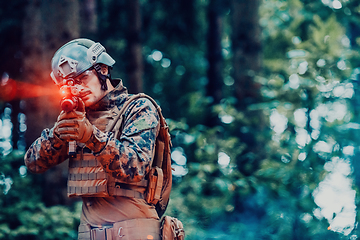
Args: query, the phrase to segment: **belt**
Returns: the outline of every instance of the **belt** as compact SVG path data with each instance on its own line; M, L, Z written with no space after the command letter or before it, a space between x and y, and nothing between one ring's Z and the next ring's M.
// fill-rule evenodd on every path
M149 240L147 239L156 240L160 240L160 223L157 219L143 218L138 219L132 219L114 223L112 227L95 228L91 228L89 224L79 224L78 240Z

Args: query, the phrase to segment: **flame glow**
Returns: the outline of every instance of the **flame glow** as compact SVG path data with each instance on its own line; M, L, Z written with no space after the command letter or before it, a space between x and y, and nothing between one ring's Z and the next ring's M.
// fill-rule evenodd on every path
M18 100L22 99L38 97L43 96L55 96L59 94L59 92L56 86L55 85L46 87L25 82L19 81L14 80L5 76L6 77L3 76L0 83L0 101L3 101L8 102L14 100Z

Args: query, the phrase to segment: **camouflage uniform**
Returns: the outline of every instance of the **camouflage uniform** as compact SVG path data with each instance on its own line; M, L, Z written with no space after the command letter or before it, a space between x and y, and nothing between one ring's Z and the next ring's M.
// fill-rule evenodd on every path
M154 155L155 140L159 130L159 116L153 104L147 99L141 98L131 103L129 108L125 113L123 123L123 129L119 139L115 139L113 133L105 131L106 126L114 118L111 114L113 108L121 109L123 104L129 97L126 89L120 81L119 85L96 104L86 109L86 115L89 120L95 127L91 138L83 145L78 143L78 149L86 149L93 154L93 157L100 162L106 173L113 177L122 181L131 183L138 182L144 179L151 167L152 159ZM147 204L144 199L118 196L111 196L109 197L83 197L83 202L81 218L81 225L87 225L93 227L105 227L124 220L144 218L158 220L158 216L153 205ZM64 161L68 158L67 149L67 143L58 138L54 133L53 129L44 129L40 136L31 146L28 150L25 156L25 163L30 172L37 173L41 173L54 166Z

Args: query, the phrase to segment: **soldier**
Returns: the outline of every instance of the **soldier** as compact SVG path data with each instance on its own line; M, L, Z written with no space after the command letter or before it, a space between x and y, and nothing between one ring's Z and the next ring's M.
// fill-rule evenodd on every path
M145 177L150 171L155 149L155 141L159 131L159 115L154 105L146 98L139 98L131 102L124 115L121 134L117 137L108 129L114 122L123 105L130 96L120 80L111 80L110 71L115 62L102 45L87 39L76 39L62 46L55 54L52 60L52 70L51 77L59 87L68 84L77 89L78 102L75 110L61 112L53 128L42 130L41 136L30 146L25 156L25 163L30 172L41 173L69 158L69 143L76 140L76 153L74 157L70 157L69 166L68 195L82 197L83 202L78 235L78 239L160 239L159 217L154 206L143 199L147 184Z

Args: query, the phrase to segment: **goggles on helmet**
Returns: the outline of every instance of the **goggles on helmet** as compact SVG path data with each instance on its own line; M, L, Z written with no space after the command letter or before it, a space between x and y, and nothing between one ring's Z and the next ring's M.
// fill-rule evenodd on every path
M57 85L61 87L61 86L66 85L72 86L75 85L84 85L86 86L91 78L91 76L95 74L92 67L78 76L74 78L64 78L62 82L57 83Z

